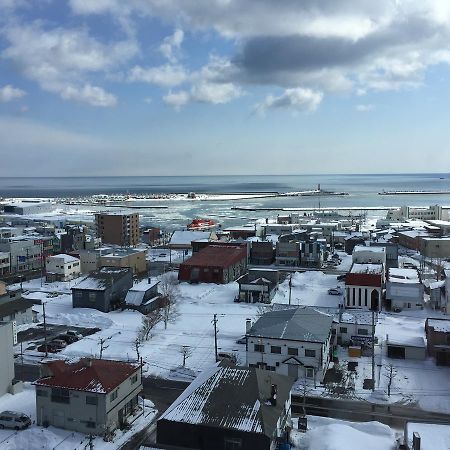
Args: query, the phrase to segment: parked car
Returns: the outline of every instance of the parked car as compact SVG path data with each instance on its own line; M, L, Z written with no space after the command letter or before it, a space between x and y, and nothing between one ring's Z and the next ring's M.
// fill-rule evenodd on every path
M65 334L69 336L73 336L77 338L78 340L83 338L83 335L77 331L76 330L68 329Z
M331 295L342 295L343 293L341 288L339 287L335 287L337 288L332 288L328 289L328 294Z
M223 361L223 360L231 362L235 364L236 364L237 360L237 358L234 354L226 352L218 352L217 357L218 361Z
M338 281L345 281L346 275L347 274L340 274L342 275L338 275L337 278Z
M55 345L51 342L50 343L44 344L41 345L37 347L37 350L38 352L57 353L61 348Z
M247 338L245 335L243 336L235 341L237 342L235 343L240 344L246 344L247 342Z
M75 336L70 335L66 334L59 334L56 339L64 341L67 344L71 344L78 341L79 339Z
M62 349L66 347L67 347L67 342L64 341L64 340L56 338L51 341L51 345L52 344L57 347L57 348Z
M0 413L0 429L7 428L18 430L27 428L31 425L31 421L30 417L22 413L15 412L11 411L4 411Z

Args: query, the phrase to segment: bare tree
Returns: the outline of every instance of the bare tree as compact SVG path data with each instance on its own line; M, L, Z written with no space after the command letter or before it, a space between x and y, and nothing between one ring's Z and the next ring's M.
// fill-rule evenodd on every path
M188 346L183 346L180 348L180 352L183 358L183 362L182 367L185 368L187 358L188 359L191 355L192 357L192 349Z
M384 376L387 378L388 382L388 397L390 397L391 393L391 389L392 383L397 373L397 372L393 364L389 364L386 368L386 373Z
M167 329L167 325L175 320L178 315L177 306L177 299L180 293L179 288L178 280L175 274L171 273L167 273L162 276L159 286L159 291L163 297L163 306L161 307L161 311L162 319L164 323L165 329Z
M145 340L149 340L151 337L151 333L154 328L162 319L162 315L159 309L150 312L142 317L142 323L141 327L139 331L139 337L141 341Z
M134 342L134 345L137 357L137 360L140 361L140 349L143 345L139 336L137 336Z

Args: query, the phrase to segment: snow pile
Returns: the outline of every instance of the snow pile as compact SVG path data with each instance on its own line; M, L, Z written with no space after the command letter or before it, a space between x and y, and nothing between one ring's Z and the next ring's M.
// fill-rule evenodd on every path
M314 419L312 428L305 433L296 432L296 431L291 432L291 439L295 449L302 450L362 450L393 450L395 448L395 437L393 432L389 427L378 422L357 423L324 418L309 418Z

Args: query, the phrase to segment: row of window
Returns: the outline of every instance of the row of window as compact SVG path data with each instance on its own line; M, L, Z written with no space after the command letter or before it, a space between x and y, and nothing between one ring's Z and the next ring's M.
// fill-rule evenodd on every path
M357 335L369 335L369 331L370 330L366 329L357 328ZM339 331L341 334L345 334L349 332L348 331L347 327L341 327L340 326Z
M270 346L270 353L275 354L281 354L282 352L282 347L280 346ZM264 353L265 351L265 345L263 344L254 344L254 351L257 352ZM315 357L316 355L316 350L310 349L305 349L304 356L307 357ZM287 350L287 354L290 355L294 356L298 356L298 348L294 348L288 347Z

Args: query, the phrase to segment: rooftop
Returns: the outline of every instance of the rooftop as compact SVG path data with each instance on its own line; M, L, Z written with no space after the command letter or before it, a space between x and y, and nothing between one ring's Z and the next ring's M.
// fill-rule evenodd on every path
M420 283L420 280L418 272L416 269L396 268L388 268L388 277L389 281L399 283L411 284L416 283Z
M353 253L362 252L360 251L365 251L377 253L385 253L385 247L378 247L370 246L356 245L353 250Z
M130 268L103 267L99 270L91 273L86 277L77 283L72 289L100 290L104 290L112 286L114 282L120 279L128 273L130 272Z
M50 256L46 259L51 259L49 260L56 259L63 259L65 264L66 263L79 262L79 259L69 255L65 254L55 254L57 255Z
M82 358L74 362L59 360L46 363L46 369L52 374L49 376L45 376L37 380L34 384L40 386L56 387L74 390L97 393L109 393L137 371L141 365L134 363L127 363L118 361Z
M200 240L205 239L209 240L212 234L212 231L198 231L178 230L173 232L170 240L169 245L189 245L190 247L192 241Z
M22 312L27 310L33 306L34 302L31 300L21 298L13 300L8 302L0 304L0 317L5 317L18 312Z
M311 342L326 342L330 333L333 320L332 316L321 312L313 308L304 306L293 309L280 310L269 312L260 317L253 325L247 334L250 336Z
M170 407L163 414L159 420L197 424L216 428L229 429L255 433L261 433L271 437L276 427L277 421L283 413L284 403L289 397L293 381L291 378L271 372L267 377L268 372L262 370L239 367L225 367L215 366L200 374ZM268 402L270 397L272 384L277 385L277 396L275 406Z
M185 261L182 265L193 266L202 266L221 267L226 268L246 258L247 254L246 248L238 245L234 246L228 245L209 245L193 255L192 257Z
M383 265L381 264L362 264L354 263L351 268L350 273L357 274L365 274L378 275L382 274L383 270Z
M433 327L434 331L439 332L441 332L450 333L450 320L442 319L427 319L427 323L429 327Z

